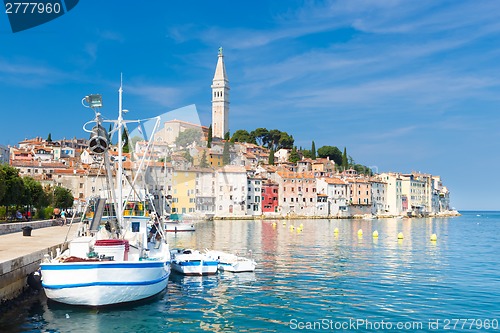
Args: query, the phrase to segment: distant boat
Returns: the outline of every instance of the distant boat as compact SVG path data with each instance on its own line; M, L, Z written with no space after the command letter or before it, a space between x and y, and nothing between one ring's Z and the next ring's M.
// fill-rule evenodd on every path
M194 232L195 228L194 223L193 223L189 221L185 221L182 219L184 219L182 215L174 214L172 214L164 220L163 224L165 232Z
M206 255L197 250L189 249L174 249L170 251L171 255L171 264L172 270L184 275L196 276L209 275L213 275L217 273L218 267L218 261L214 260Z
M222 271L226 271L235 273L246 272L251 272L255 271L256 264L254 260L247 258L224 252L220 251L209 250L205 250L205 254L209 257L213 259L218 261L218 269Z
M163 232L159 230L153 243L147 240L148 231L147 226L149 218L125 216L121 203L128 201L122 195L122 159L118 158L118 167L115 173L110 163L105 163L107 188L117 188L114 204L115 217L108 217L106 224L109 229L99 228L106 200L98 198L98 207L88 230L79 230L80 236L69 242L69 249L54 259L47 257L40 265L43 287L48 298L58 302L75 305L100 306L137 301L158 294L166 288L170 271L170 251ZM86 101L95 112L95 120L86 124L95 124L91 131L89 146L93 153L104 157L107 162L110 158L108 148L109 133L104 128L100 114L95 110L103 104L99 94L85 97ZM117 121L108 121L115 124L115 130L118 134L118 142L123 142L121 136L123 129L121 102L122 98L122 89L120 85L119 94L119 116ZM119 145L119 157L123 155Z

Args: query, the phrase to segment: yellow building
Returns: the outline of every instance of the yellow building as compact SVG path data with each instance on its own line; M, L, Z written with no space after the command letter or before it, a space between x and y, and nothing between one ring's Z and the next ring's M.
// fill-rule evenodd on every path
M195 195L196 179L196 171L174 171L172 178L172 213L182 214L191 213L195 213L196 201Z
M222 167L223 165L223 155L222 153L210 152L208 156L208 161L209 165L216 168L217 167Z

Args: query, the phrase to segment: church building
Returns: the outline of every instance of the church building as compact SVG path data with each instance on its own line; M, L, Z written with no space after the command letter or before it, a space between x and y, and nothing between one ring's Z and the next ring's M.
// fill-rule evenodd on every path
M218 59L212 85L211 84L212 92L212 137L223 139L225 135L229 130L228 115L229 117L229 86L224 63L224 58L222 48L219 48Z

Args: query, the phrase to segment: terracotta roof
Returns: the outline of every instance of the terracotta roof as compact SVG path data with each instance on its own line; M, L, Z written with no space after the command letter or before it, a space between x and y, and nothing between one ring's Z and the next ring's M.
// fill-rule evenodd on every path
M325 182L329 184L340 185L346 185L346 182L341 179L337 178L322 178Z

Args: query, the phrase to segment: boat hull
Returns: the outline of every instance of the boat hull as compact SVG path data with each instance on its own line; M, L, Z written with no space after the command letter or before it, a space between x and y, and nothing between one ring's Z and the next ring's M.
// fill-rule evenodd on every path
M214 275L217 273L218 267L218 261L201 261L195 260L197 261L172 261L171 266L172 264L172 270L184 275L191 276Z
M74 305L99 306L137 301L156 295L166 288L170 271L170 262L146 260L134 262L88 262L66 263L41 263L42 285L48 298L58 302Z
M255 270L255 264L256 263L251 260L242 260L244 261L240 261L232 263L219 262L218 270L225 271L235 273L250 272L254 272Z
M164 230L167 232L194 232L195 228L193 224L185 223L170 222L166 222L165 224L164 222Z

